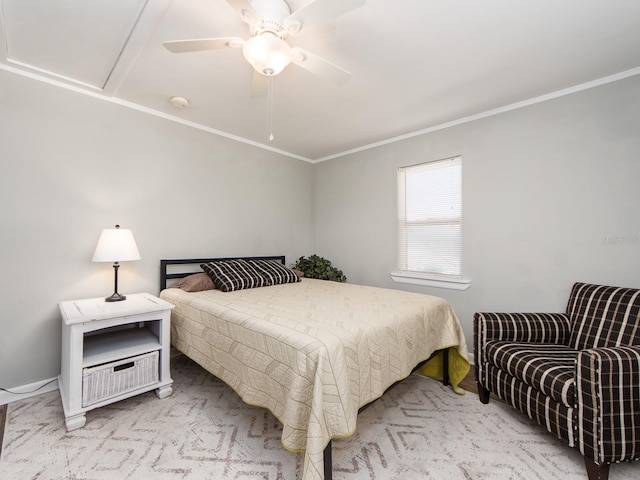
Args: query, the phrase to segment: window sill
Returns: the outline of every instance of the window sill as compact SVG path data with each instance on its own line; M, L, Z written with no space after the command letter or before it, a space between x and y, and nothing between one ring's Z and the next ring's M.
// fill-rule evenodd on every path
M400 283L410 284L457 290L465 290L469 288L471 284L470 280L465 278L457 279L443 277L415 272L395 271L390 274L393 281Z

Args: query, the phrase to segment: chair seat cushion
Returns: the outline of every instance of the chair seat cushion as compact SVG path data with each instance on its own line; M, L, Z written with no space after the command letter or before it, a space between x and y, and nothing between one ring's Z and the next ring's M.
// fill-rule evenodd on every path
M486 361L491 364L517 378L526 384L568 407L575 406L575 379L577 351L564 345L550 344L535 344L523 342L499 341L487 342L486 349Z

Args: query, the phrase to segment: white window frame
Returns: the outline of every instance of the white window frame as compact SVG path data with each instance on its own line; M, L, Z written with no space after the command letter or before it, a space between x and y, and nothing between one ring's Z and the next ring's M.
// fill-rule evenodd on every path
M443 159L400 168L397 173L398 197L398 212L397 225L398 240L397 247L398 263L396 271L391 272L392 279L396 282L460 290L466 290L470 285L470 280L464 277L462 273L462 173L462 160L460 156ZM454 195L459 194L460 198L451 199L452 204L459 205L458 215L444 218L429 218L426 212L424 218L414 219L407 219L407 209L413 209L415 217L415 206L407 206L407 201L412 200L407 197L405 187L408 175L424 174L431 171L439 172L450 167L457 168L460 173L459 178L453 178ZM409 262L415 264L415 257L412 261L409 257L409 251L411 247L416 248L408 240L411 228L427 226L446 225L458 227L460 232L459 243L460 247L459 252L446 252L452 256L452 262L448 265L450 273L437 273L438 268L432 265L431 271L428 267L411 270L408 266ZM445 192L446 196L452 192Z

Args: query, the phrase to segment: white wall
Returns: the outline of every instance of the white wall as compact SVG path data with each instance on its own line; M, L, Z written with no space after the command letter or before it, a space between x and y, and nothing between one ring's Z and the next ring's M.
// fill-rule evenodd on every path
M117 224L133 230L143 260L123 263L120 272L120 293L159 292L159 259L260 254L286 254L289 263L313 250L312 165L225 139L97 99L0 71L0 244L2 311L0 318L0 386L9 388L57 376L60 370L60 319L56 303L61 300L103 296L113 293L113 266L90 261L101 230Z
M90 262L100 231L117 223L134 231L143 260L125 263L120 270L120 289L124 294L139 291L158 292L159 259L208 255L286 254L289 261L314 252L331 259L354 282L440 295L450 301L458 313L471 347L473 311L562 311L574 280L640 287L640 160L640 76L573 95L315 165L277 155L109 103L0 71L0 259L3 270L0 286L3 310L0 320L0 387L11 387L57 376L60 368L60 323L57 301L112 294L114 273L110 265ZM461 154L463 158L464 266L473 286L464 292L396 284L388 277L396 262L396 167Z
M453 305L463 325L470 350L472 345L472 318L475 311L564 311L571 283L582 281L640 288L640 77L636 77L524 108L317 164L315 205L316 253L329 259L344 272L350 282L421 292L444 297ZM463 292L393 283L388 274L396 267L396 168L403 166L458 155L463 157L464 273L473 280L470 288Z

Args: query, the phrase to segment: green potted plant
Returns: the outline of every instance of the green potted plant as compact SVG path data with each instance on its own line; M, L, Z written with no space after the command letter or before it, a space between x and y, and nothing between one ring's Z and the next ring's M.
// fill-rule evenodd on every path
M333 266L329 260L314 254L306 258L304 256L300 257L292 267L303 272L305 277L340 282L346 282L346 277L342 271Z

